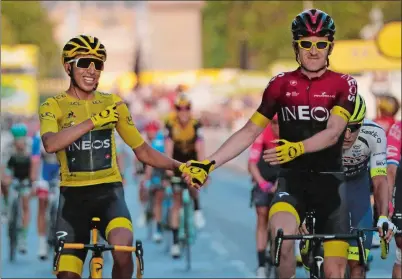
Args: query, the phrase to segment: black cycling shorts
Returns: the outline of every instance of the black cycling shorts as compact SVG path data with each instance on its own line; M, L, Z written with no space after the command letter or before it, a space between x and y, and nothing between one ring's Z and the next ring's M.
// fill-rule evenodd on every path
M251 191L251 204L257 207L269 207L271 203L274 196L274 193L264 192L258 185L254 185L254 186Z
M288 172L279 178L277 191L271 205L270 216L279 211L288 211L282 210L280 206L273 207L275 204L280 202L285 204L285 207L289 208L286 203L296 210L294 212L299 222L303 222L306 212L311 211L315 211L316 224L315 225L315 232L324 234L341 233L349 233L349 220L347 208L345 203L341 203L341 186L343 179L332 174L307 173L299 172Z
M89 243L90 239L91 221L94 216L100 218L100 225L98 229L103 238L107 240L108 234L113 228L126 228L132 231L131 217L125 201L123 187L121 182L120 182L79 187L60 187L60 193L59 204L56 228L56 237L65 236L66 242L83 243ZM85 250L73 250L65 249L62 254L59 265L59 271L65 271L74 272L81 275L82 271L82 265L85 260L87 254Z

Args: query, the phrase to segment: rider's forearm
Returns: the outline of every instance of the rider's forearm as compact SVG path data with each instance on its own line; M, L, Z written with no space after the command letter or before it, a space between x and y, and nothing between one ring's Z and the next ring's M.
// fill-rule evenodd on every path
M388 204L389 200L388 195L389 197L387 179L385 175L381 175L383 176L376 176L372 178L373 184L373 191L375 203L377 209L380 216L388 216Z
M257 126L249 120L246 125L227 139L224 143L214 154L210 155L207 159L211 161L211 160L215 160L216 164L215 165L215 169L236 157L249 147L263 130L264 128Z
M263 182L265 180L262 176L261 173L258 168L256 164L254 163L249 162L248 165L248 169L253 178L258 184Z
M94 125L90 118L75 126L70 127L62 130L56 133L48 132L50 133L45 133L42 137L42 139L46 152L53 153L61 150L67 147L82 136L94 128Z
M175 160L163 154L149 146L145 141L143 144L138 147L134 149L134 151L138 159L142 162L153 167L168 170L174 170L180 166L181 162Z
M197 156L197 160L200 161L204 160L205 158L205 144L204 140L198 140L197 142L196 140L195 147Z
M31 181L35 181L39 178L38 177L40 162L40 158L31 158L30 178Z
M338 129L334 127L332 128L328 128L303 141L302 142L304 146L304 153L308 153L320 151L333 145L337 142L339 138L343 131Z
M389 201L392 201L392 197L394 189L396 176L397 170L398 167L396 165L392 164L389 164L387 168L387 175L388 191L388 195Z

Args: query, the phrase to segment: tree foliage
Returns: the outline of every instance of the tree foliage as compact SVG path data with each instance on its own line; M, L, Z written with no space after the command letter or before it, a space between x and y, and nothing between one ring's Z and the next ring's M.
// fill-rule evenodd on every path
M265 70L270 63L279 58L293 59L294 55L291 45L290 25L294 17L303 10L303 1L208 1L203 11L203 47L204 67L239 67L239 47L242 40L247 40L250 48L249 57L251 68ZM384 21L401 20L401 1L314 1L314 7L326 11L334 18L337 30L336 39L359 39L360 30L370 22L369 14L373 7L379 7L384 15Z
M39 76L54 76L58 71L60 60L60 51L58 46L53 37L53 26L49 19L46 11L39 1L2 1L1 9L2 21L2 26L1 30L2 34L2 44L33 44L39 46Z

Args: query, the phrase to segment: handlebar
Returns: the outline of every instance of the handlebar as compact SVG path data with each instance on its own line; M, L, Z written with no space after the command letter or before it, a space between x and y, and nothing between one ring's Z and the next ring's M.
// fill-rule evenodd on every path
M321 241L328 240L357 240L358 244L359 260L359 265L366 265L366 256L364 246L363 244L364 240L364 231L358 230L356 234L320 234L298 235L284 235L283 229L278 229L275 239L274 265L278 267L280 264L280 259L282 244L283 240L317 240Z
M138 267L137 268L137 277L144 274L144 265L143 256L144 252L142 246L142 242L136 239L136 243L135 247L133 246L107 245L109 244L94 244L72 243L66 243L64 238L60 238L56 247L56 254L54 258L53 267L53 271L57 272L59 262L61 253L64 249L70 249L79 250L83 249L93 251L101 254L102 253L108 251L134 252L135 252L137 260Z
M380 245L381 247L381 257L383 260L387 259L389 252L389 244L385 239L385 235L387 234L389 227L389 226L387 222L384 222L382 225L383 237L381 237ZM372 228L356 228L352 227L351 229L352 233L354 231L373 232L378 232L379 230L379 228L378 227Z

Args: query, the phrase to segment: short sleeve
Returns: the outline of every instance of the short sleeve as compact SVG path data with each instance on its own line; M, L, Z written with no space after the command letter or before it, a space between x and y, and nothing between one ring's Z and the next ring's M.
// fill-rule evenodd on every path
M39 109L40 129L40 136L41 136L49 132L55 133L59 131L58 123L58 119L61 115L61 113L57 103L57 101L52 98L48 98L45 102L41 104Z
M263 94L261 103L257 110L250 119L255 124L261 127L265 128L277 112L278 110L278 105L277 101L280 95L285 73L282 73L272 78L265 89Z
M341 116L347 123L353 113L355 105L356 97L358 93L358 87L357 82L352 76L348 75L342 75L339 85L339 89L338 89L336 102L334 107L331 113Z
M122 103L117 106L117 111L119 115L119 119L116 125L116 129L123 140L123 141L133 149L134 149L142 145L144 141L139 131L135 126L130 113L128 109L126 104L124 103L121 98L116 95L113 95L114 101L116 103L122 102Z

